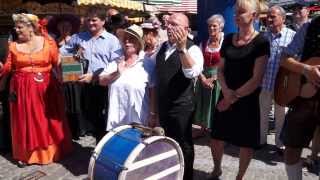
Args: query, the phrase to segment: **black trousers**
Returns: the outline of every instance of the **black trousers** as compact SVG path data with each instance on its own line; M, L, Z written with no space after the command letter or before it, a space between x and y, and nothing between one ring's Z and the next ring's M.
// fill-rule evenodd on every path
M97 143L101 140L106 133L106 121L108 106L108 97L107 99L108 92L108 88L103 86L88 84L85 88L85 96L84 100L85 106L85 111L84 113L87 120L91 122L94 128L94 135L96 139Z
M12 145L11 126L10 116L9 103L9 91L11 75L9 75L6 79L5 85L5 89L4 90L0 92L0 100L2 103L2 107L1 105L2 110L0 113L2 113L0 119L0 153L6 153L11 151Z
M193 120L194 111L179 111L177 112L160 112L160 123L162 127L163 127L165 131L165 135L172 138L177 141L181 148L183 153L185 166L184 171L184 180L192 180L193 178L193 173L194 153L194 149L192 135L192 118Z
M11 135L10 116L9 106L8 97L9 93L8 88L5 89L7 90L0 92L0 100L2 103L2 107L1 105L2 110L0 120L0 153L5 153L10 151L11 149Z
M72 133L72 138L76 139L80 138L78 137L87 134L85 133L93 132L93 128L91 122L90 122L86 119L84 114L85 110L85 105L84 100L83 100L86 95L84 93L84 88L86 85L81 83L75 82L67 82L63 84L65 100L66 112L69 122L69 126Z

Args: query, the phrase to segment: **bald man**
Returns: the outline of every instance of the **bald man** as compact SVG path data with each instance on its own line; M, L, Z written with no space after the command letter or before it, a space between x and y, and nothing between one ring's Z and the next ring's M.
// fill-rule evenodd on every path
M119 14L119 11L113 8L111 8L107 10L106 14L108 18L114 15Z
M119 14L119 11L117 9L111 8L107 10L106 13L106 26L110 24L111 18L113 16Z
M157 83L157 105L160 125L165 129L166 135L176 140L182 149L185 162L185 171L184 180L191 180L193 177L193 171L194 151L192 137L192 118L194 111L194 81L202 70L203 64L203 56L201 50L187 38L189 26L189 20L184 14L178 13L170 16L168 20L168 30L167 28L168 41L163 43L156 57L156 72L158 80ZM150 113L155 115L155 111Z

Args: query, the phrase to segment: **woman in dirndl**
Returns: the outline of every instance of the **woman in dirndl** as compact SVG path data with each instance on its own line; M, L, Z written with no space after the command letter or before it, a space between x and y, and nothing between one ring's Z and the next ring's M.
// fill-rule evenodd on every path
M15 25L15 29L18 37L17 41L9 43L9 51L4 66L1 65L0 77L12 72L12 77L10 83L9 101L10 105L11 128L12 140L12 150L13 158L18 161L18 166L23 167L28 164L48 164L59 159L72 150L72 143L68 126L64 110L64 103L62 89L58 80L60 78L53 75L52 70L59 68L58 54L58 50L54 41L46 35L42 35L39 30L39 23L37 15L20 13L12 15Z
M196 86L196 96L197 100L195 117L194 124L200 125L202 129L201 130L199 135L194 132L194 137L198 136L200 135L204 133L206 129L212 128L213 115L215 110L215 106L218 100L220 89L217 79L217 66L220 60L220 49L224 38L224 34L222 31L224 27L224 19L220 14L216 14L207 19L209 38L205 41L200 44L204 57L204 66L203 71L198 78Z

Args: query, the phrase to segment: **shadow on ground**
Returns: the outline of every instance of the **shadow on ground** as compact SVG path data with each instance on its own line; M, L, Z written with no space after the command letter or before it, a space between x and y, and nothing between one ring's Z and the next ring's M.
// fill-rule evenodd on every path
M66 158L59 162L60 163L71 173L75 176L78 176L89 173L88 172L88 168L91 155L91 154L94 149L91 147L85 147L81 146L78 142L75 142L73 143L74 147L74 152L72 153Z
M269 145L269 144L264 146L260 149L255 151L255 153L253 159L261 161L267 164L272 166L276 166L278 162L283 162L283 156L277 152L276 146L274 145ZM226 143L225 146L225 151L224 153L233 157L238 157L239 151L239 147L234 146ZM202 137L194 139L194 143L197 145L205 146L209 146L210 144L210 135L206 135Z

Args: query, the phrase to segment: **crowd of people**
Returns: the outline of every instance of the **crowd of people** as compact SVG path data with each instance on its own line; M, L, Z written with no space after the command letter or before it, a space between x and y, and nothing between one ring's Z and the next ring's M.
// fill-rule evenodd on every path
M235 21L239 32L225 35L223 32L225 21L221 14L213 14L207 21L209 37L197 44L190 36L189 18L184 13L165 14L161 20L152 16L139 25L129 23L123 14L115 9L106 10L101 7L90 7L84 17L80 18L69 16L49 17L40 21L37 16L26 12L20 12L12 16L15 26L15 32L10 39L7 57L0 65L1 82L9 78L8 93L4 99L8 100L9 114L8 118L12 145L12 155L19 167L34 164L48 164L59 160L72 151L72 140L85 135L93 135L98 142L109 131L120 126L135 123L151 127L162 126L165 131L165 135L177 141L181 148L184 156L184 180L193 179L194 146L192 132L192 124L199 124L204 132L209 131L211 136L210 146L212 151L214 167L210 179L216 179L221 176L225 142L239 147L239 167L236 179L243 180L255 150L262 148L267 142L269 115L273 106L274 110L276 137L275 142L277 150L283 156L289 180L302 180L301 157L302 148L307 147L312 139L312 153L309 160L311 164L316 163L320 142L318 94L311 98L298 97L287 107L279 106L274 99L275 82L280 66L303 76L314 88L320 85L320 73L317 65L311 65L304 63L307 59L320 56L320 18L308 19L308 9L302 4L297 6L294 15L296 22L292 28L286 27L286 11L280 6L275 5L268 8L266 22L267 30L263 33L253 25L265 7L262 2L254 0L237 0L235 6ZM62 57L71 55L82 64L84 72L77 81L63 82L61 69ZM304 44L314 42L308 46Z

